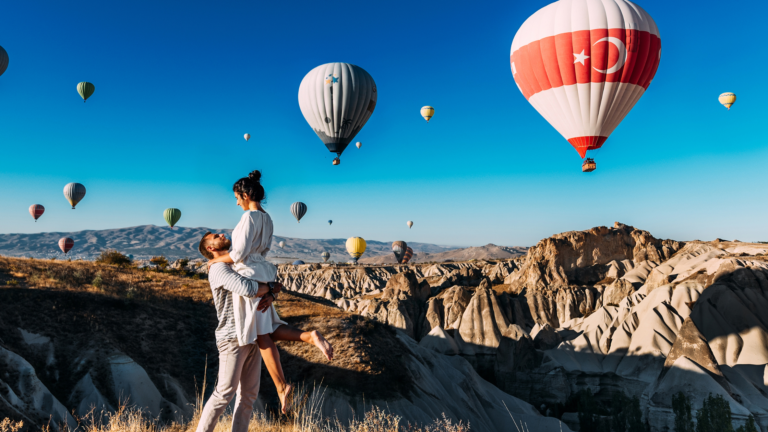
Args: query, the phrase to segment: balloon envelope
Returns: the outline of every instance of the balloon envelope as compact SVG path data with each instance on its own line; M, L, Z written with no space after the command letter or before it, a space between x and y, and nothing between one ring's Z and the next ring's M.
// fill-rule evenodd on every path
M251 136L249 136L251 135L247 133L245 135L244 133L244 138L247 142L249 140Z
M361 142L357 142L356 145L357 148L360 149L362 145L362 143Z
M66 199L68 200L72 207L72 209L75 209L75 206L82 200L86 193L84 185L77 183L70 183L65 186L63 192Z
M7 69L9 62L9 58L8 54L4 48L0 47L0 75L2 75Z
M278 244L280 248L284 248L285 244L285 241L280 241Z
M407 247L404 255L401 261L402 264L407 264L411 259L413 255L413 251L411 247Z
M81 97L83 98L84 102L94 93L95 87L92 83L88 82L80 82L77 86L77 90Z
M421 108L420 112L423 118L428 122L429 122L432 117L433 116L435 111L433 107L431 106L425 106Z
M346 242L346 247L347 251L352 258L356 264L360 256L362 256L366 249L366 244L365 240L360 237L350 237Z
M64 237L66 238L61 238L58 243L60 249L66 254L73 248L74 244L74 240L70 238Z
M328 224L331 225L332 225L333 221L332 220L328 220Z
M402 241L395 241L392 245L392 250L398 263L401 262L408 247L406 242Z
M301 260L297 260L293 262L293 265L301 265L305 264L305 262Z
M299 223L300 223L301 218L305 215L307 211L307 205L301 202L296 202L291 205L290 211Z
M413 222L411 221L407 221L407 225L409 228L409 229L413 226Z
M29 207L29 212L35 220L35 221L43 214L45 210L43 205L38 204L34 204Z
M328 63L312 69L301 82L298 96L300 108L305 119L330 152L340 155L367 122L375 108L377 100L377 89L373 78L361 67L345 63Z
M326 251L325 251L321 253L321 256L324 262L327 262L330 257L330 253Z
M174 227L179 220L181 216L181 210L174 208L169 208L164 211L163 216L165 220L170 227Z
M720 103L730 110L730 107L734 104L736 100L736 96L735 94L730 92L726 92L726 93L721 94L718 99Z
M661 53L661 42L658 28L651 16L638 6L626 0L560 0L541 9L527 19L517 32L511 46L510 61L513 78L526 100L584 157L587 151L600 148L650 85L659 65Z

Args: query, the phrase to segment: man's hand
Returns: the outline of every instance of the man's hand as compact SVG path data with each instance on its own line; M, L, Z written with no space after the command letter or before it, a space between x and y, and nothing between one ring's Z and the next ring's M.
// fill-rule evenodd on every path
M274 300L274 297L270 294L265 294L261 299L257 307L257 310L263 313L265 313L269 308L272 304Z

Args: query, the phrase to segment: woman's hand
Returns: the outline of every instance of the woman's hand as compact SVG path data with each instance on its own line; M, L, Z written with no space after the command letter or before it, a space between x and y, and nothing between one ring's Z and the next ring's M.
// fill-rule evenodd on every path
M274 295L273 297L270 293L266 293L261 299L257 307L257 310L263 313L264 313L269 309L272 304L274 300Z

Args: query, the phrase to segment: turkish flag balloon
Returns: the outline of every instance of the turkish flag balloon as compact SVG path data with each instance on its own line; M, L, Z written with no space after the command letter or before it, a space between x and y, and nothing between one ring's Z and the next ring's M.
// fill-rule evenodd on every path
M599 149L647 89L657 70L661 54L661 43L658 29L652 18L642 8L626 0L560 0L541 9L527 19L518 31L512 43L510 60L513 77L523 95L546 120L571 143L583 159L587 150Z

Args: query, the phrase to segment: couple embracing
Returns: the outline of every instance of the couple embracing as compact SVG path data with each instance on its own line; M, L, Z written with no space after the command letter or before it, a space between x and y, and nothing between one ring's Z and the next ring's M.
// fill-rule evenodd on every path
M261 173L257 170L236 182L233 187L235 197L244 214L233 232L231 241L222 234L206 233L200 241L199 252L208 259L209 279L219 322L215 332L219 356L219 368L216 388L204 407L196 432L213 432L220 416L236 394L232 428L232 432L246 432L259 389L262 357L277 390L284 414L289 410L293 388L285 379L275 341L280 340L305 342L317 346L330 361L333 357L333 348L318 331L303 331L292 327L280 319L273 306L282 287L276 280L277 267L264 259L272 244L273 226L271 218L261 205L265 195L261 181Z

